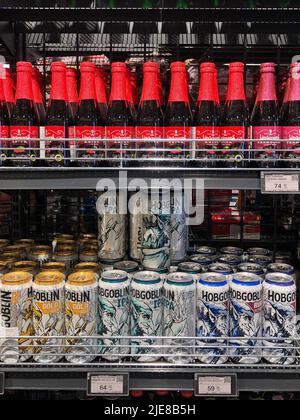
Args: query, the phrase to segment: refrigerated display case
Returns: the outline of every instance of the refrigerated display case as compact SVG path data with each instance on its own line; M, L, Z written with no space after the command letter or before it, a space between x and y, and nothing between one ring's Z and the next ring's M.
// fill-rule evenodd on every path
M236 60L245 62L246 87L249 105L253 107L257 82L257 71L260 63L269 61L277 64L277 82L279 87L289 63L298 61L299 47L300 5L298 1L274 1L271 8L269 2L195 1L80 1L70 2L57 0L52 2L2 2L0 6L0 50L5 62L14 69L17 61L29 60L39 67L44 76L44 93L49 95L49 71L52 60L60 59L79 70L79 63L88 58L105 66L114 61L127 61L141 75L141 65L148 60L160 61L168 73L168 64L175 60L185 61L197 72L199 62L214 61L220 70L221 103L225 100L228 64ZM261 168L261 162L246 152L241 164L202 166L189 158L171 162L164 158L148 162L146 167L135 158L101 159L96 167L44 167L41 160L35 167L10 167L3 160L0 165L0 178L1 238L17 239L30 236L42 243L50 243L57 233L70 233L76 235L96 229L97 217L95 207L97 182L104 178L117 179L125 171L131 179L142 176L148 181L164 177L204 181L205 194L205 216L203 225L190 228L190 254L200 245L207 244L219 247L234 244L246 249L252 246L264 246L272 249L274 258L282 258L297 265L299 260L299 219L300 165L291 165L282 157L269 167ZM119 375L126 391L201 391L202 378L218 377L232 386L223 392L231 396L241 392L300 392L299 355L294 364L272 366L264 363L244 366L231 363L219 366L183 363L179 365L161 361L153 363L137 363L129 356L121 363L100 361L79 365L63 362L52 364L0 364L0 391L22 390L63 391L70 390L83 391L101 376ZM197 76L190 78L190 92L199 83ZM295 336L295 350L299 351L299 343Z

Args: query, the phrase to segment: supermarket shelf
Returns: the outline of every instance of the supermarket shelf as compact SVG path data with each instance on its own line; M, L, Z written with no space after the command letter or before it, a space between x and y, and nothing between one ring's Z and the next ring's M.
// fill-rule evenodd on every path
M173 367L163 368L146 368L142 366L134 368L123 366L119 368L112 368L103 366L77 367L65 365L66 366L36 367L33 368L17 366L13 367L1 367L0 372L5 373L5 390L15 390L19 389L32 390L71 390L86 391L87 387L87 373L129 373L130 377L129 384L130 390L143 390L147 391L160 390L168 390L172 391L185 390L194 390L194 380L195 374L222 374L226 375L233 374L237 374L237 384L239 392L274 392L278 391L293 392L300 391L300 372L296 367L292 368L262 368L258 367L248 368L238 367L234 368L230 367L217 369L216 367L208 368L185 368L185 369Z

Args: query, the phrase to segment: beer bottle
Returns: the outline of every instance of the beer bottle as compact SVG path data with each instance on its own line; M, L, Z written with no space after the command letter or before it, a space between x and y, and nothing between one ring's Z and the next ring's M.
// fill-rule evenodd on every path
M100 114L101 117L103 121L105 121L107 116L108 107L107 100L106 88L104 79L105 75L104 74L104 70L101 68L96 68L95 71L95 88L97 101Z
M261 65L260 74L260 80L256 102L253 112L251 121L252 127L252 137L254 140L254 158L260 160L259 166L264 167L273 167L277 165L280 157L281 141L281 137L279 121L279 112L276 89L275 78L275 64L271 63L266 63Z
M3 139L8 139L10 134L9 132L10 130L10 122L8 108L5 99L4 91L3 86L3 81L0 77L0 140L0 152L1 156L0 161L0 165L4 164L5 161L7 157L7 152L6 148L8 147L8 143Z
M104 131L105 121L101 119L100 113L97 104L95 89L95 65L90 62L83 62L80 67L81 75L80 98L79 106L75 121L76 123L76 139L78 139L76 150L76 157L80 159L77 162L79 166L96 166L98 158L104 155L102 142L100 141L104 136Z
M32 87L33 91L34 105L38 120L40 127L44 127L45 123L45 117L46 115L44 103L43 96L41 89L40 80L40 74L38 69L33 67L32 72Z
M75 69L71 68L67 68L66 73L66 77L67 95L68 103L72 113L72 114L74 118L77 114L79 101L77 87L77 73Z
M15 104L14 86L14 83L11 71L10 69L3 69L3 89L5 98L10 118Z
M39 137L39 130L38 121L33 102L32 79L32 64L28 62L17 62L17 78L16 99L16 103L13 109L11 119L11 136L10 147L13 149L8 152L13 166L32 166L38 157Z

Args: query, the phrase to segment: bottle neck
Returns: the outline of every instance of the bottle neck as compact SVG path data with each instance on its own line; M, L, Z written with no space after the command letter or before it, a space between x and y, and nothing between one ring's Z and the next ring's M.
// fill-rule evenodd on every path
M33 101L32 79L31 73L31 69L28 71L19 71L17 74L17 80L16 97L16 101L19 100L25 99L26 100Z
M4 75L4 79L2 80L3 84L3 88L5 97L7 103L13 103L15 102L14 93L14 86L13 82L12 75L9 71L6 71Z
M123 72L117 71L119 72L114 72L112 75L112 83L110 99L110 104L114 101L126 101L127 96L126 95L126 76L125 72Z
M153 71L153 72L144 72L143 87L141 101L142 104L145 101L156 101L160 102L161 98L160 97L158 76L157 72Z
M134 107L134 103L132 87L130 80L130 74L127 74L126 77L126 96L127 102L131 105L129 106Z
M187 76L185 71L181 71L183 72L174 72L172 75L170 92L169 99L169 104L173 103L174 102L183 102L188 104L189 102Z
M215 74L212 72L205 72L201 74L200 90L199 88L199 91L198 102L206 101L210 101L217 102L216 93L215 88L216 90Z
M242 72L230 72L229 75L229 82L227 96L227 102L236 100L239 101L245 101L246 99L245 89L244 82L244 73Z
M5 101L5 97L4 92L2 79L0 79L0 103L6 102Z
M85 101L87 100L96 101L95 86L95 79L94 72L83 72L81 76L80 97L80 101Z
M290 80L290 88L288 93L287 102L296 101L300 101L300 72L299 74L298 72L297 77L291 77Z
M262 73L261 76L258 92L257 98L256 102L258 103L264 101L277 101L276 87L275 82L275 74L270 72L268 73Z
M32 82L33 94L34 102L37 104L43 104L43 99L39 82L36 75L33 75Z
M50 100L53 101L67 101L66 84L66 76L65 72L59 71L53 71L52 74L52 83L50 96Z
M68 102L71 103L77 103L79 102L77 88L77 82L75 76L71 75L70 74L67 78L66 82L67 84L67 92Z
M283 102L283 104L286 104L288 102L290 93L291 85L291 76L289 75L288 79L287 77L285 92Z
M95 87L97 99L97 102L100 104L107 104L106 89L104 81L102 75L98 73L96 73L95 80Z

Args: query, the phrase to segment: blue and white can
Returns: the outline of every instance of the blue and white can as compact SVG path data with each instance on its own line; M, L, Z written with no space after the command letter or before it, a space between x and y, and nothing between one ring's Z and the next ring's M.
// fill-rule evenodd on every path
M263 356L266 361L272 364L281 365L289 365L295 363L295 345L294 340L296 337L296 310L297 292L294 278L288 275L280 273L268 273L266 277L264 285L264 309L263 332L263 337L267 339L263 343Z
M254 248L250 248L247 250L247 254L250 256L255 255L259 255L268 256L272 258L273 256L273 252L270 250L265 248L257 247L252 247Z
M218 251L216 248L207 246L202 246L197 248L195 253L201 255L208 257L210 257L213 261L217 261L216 260L218 256Z
M271 264L273 260L272 261L272 257L265 255L252 255L248 258L248 262L251 263L252 263L262 266L266 273L267 266Z
M218 263L213 263L213 264L209 266L209 272L213 273L220 274L226 277L227 282L231 282L233 277L234 271L232 267L226 264L219 263L217 262Z
M233 255L221 255L218 259L218 261L219 263L229 265L234 271L235 272L237 271L237 267L242 263L242 258L241 256Z
M280 263L272 263L274 264L270 264L267 268L267 272L270 273L279 273L288 275L292 277L293 277L294 280L296 280L295 268L292 266L288 264Z
M259 363L261 359L261 343L256 339L261 336L262 328L263 304L263 297L262 280L260 277L250 273L236 273L230 285L231 302L230 309L230 335L231 357L233 362L241 364L251 364Z
M117 262L114 266L114 270L117 270L126 272L128 274L128 278L131 280L133 278L134 274L140 271L140 268L138 263L134 261L119 261L121 262Z
M199 353L199 359L201 363L208 364L213 364L217 365L226 363L228 359L227 342L227 338L229 335L229 304L230 300L229 285L224 275L215 273L204 273L197 284L197 317L196 336L206 338L206 340L197 340L197 353Z
M253 263L245 262L247 263L243 263L238 266L237 272L242 273L242 272L246 273L250 273L258 276L262 278L264 278L265 273L263 268L261 265Z
M185 273L193 276L193 277L196 282L200 279L202 272L203 274L203 269L201 265L196 263L190 262L185 262L178 265L178 272Z
M209 267L214 261L214 259L208 256L197 254L190 256L189 259L191 262L199 264L202 266L204 272L207 272Z
M244 250L242 248L236 247L224 247L220 249L220 253L224 255L233 255L241 257L243 257L244 253Z

